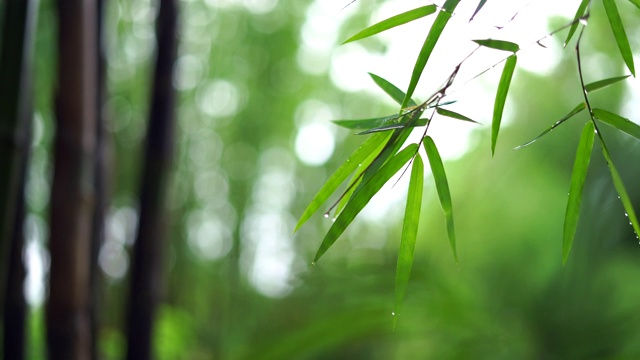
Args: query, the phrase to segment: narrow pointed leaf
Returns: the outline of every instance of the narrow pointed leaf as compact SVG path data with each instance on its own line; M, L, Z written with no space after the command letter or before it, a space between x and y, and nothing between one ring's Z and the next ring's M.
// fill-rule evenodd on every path
M582 0L575 15L566 40L565 40L564 44L565 48L569 42L577 29L577 28L580 23L579 19L580 20L584 15L587 8L589 4L590 0Z
M377 34L381 32L407 23L435 13L437 6L432 4L411 10L401 14L392 17L375 24L359 32L343 42L343 44L362 39Z
M368 181L364 184L360 190L355 193L339 216L338 216L325 236L318 250L314 259L316 261L334 244L337 239L345 230L355 217L366 205L371 199L393 175L397 173L413 156L417 150L417 144L411 144L392 158Z
M436 110L438 114L444 116L460 120L471 122L478 124L481 124L463 115L456 112L439 107Z
M471 17L469 21L472 21L482 8L485 4L486 4L487 0L480 0L480 1Z
M640 0L630 0L631 3L640 9Z
M394 122L398 122L399 118L407 114L405 113L399 114L375 118L365 119L341 120L333 120L332 122L339 126L350 129L369 129L382 126L387 125Z
M446 221L448 235L450 244L456 264L458 264L458 260L456 248L456 241L453 217L452 201L446 175L441 157L434 142L430 136L425 137L423 142L426 153L429 160L430 166L434 179L440 203L444 213Z
M632 51L630 47L629 42L616 5L614 0L602 0L605 7L605 11L609 20L615 39L625 63L635 78L635 71Z
M432 26L420 52L415 64L409 86L406 94L400 106L403 108L410 104L410 100L414 92L422 73L435 46L441 34L460 0L447 0L443 6Z
M479 45L490 48L498 50L506 51L515 53L519 51L520 49L518 44L511 42L501 40L487 39L480 40L472 40Z
M503 113L510 84L517 61L517 57L515 54L507 57L505 64L499 84L494 105L491 136L491 147L492 155L494 154Z
M624 208L625 214L637 237L640 236L640 224L637 217L630 198L623 182L614 164L608 149L601 135L598 136L601 142L603 154L608 164L614 185Z
M597 119L610 125L640 140L640 125L637 124L628 119L613 113L607 111L602 109L595 108L593 111L594 115Z
M429 119L424 118L422 119L418 119L410 124L406 121L401 122L388 125L384 125L376 128L370 129L357 133L355 135L364 135L378 132L387 131L404 128L408 128L424 126L428 123Z
M584 127L582 133L577 149L571 180L569 195L565 216L563 239L563 265L567 261L573 242L577 226L579 215L581 199L589 165L595 135L593 122L589 121Z
M402 104L405 97L405 93L397 87L385 79L379 76L372 73L369 73L370 76L377 85L395 101L399 104ZM417 106L416 102L411 99L410 98L408 104L411 106Z
M513 149L516 150L525 147L533 143L539 139L543 136L550 132L570 118L579 113L586 108L586 103L582 102L576 106L573 110L555 123L550 127L544 131L534 139Z
M338 187L358 166L366 157L370 155L370 152L381 144L389 139L390 134L379 133L374 135L369 138L359 147L352 154L333 174L325 183L317 193L303 213L295 228L294 232L298 230L323 204L335 191Z
M618 82L624 80L630 76L631 75L626 75L624 76L614 77L597 81L586 85L585 88L587 92L592 92L599 89L609 86Z
M396 320L401 310L401 306L405 296L410 276L414 258L414 253L420 218L424 177L424 167L423 162L419 154L417 154L413 163L408 191L400 245L398 255L395 284L395 308Z

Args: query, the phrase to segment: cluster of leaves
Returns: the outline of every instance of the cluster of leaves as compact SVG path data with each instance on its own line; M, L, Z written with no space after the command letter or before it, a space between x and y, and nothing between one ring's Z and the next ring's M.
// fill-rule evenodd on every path
M397 173L406 166L411 168L409 185L396 272L395 313L398 314L405 294L412 266L421 208L424 172L424 164L418 149L424 147L433 175L439 199L445 215L448 235L454 258L457 264L456 243L451 196L443 164L435 143L428 133L429 125L436 115L472 122L476 122L463 115L444 108L450 102L443 101L461 66L481 47L511 53L496 65L505 62L495 98L491 130L491 153L495 150L505 103L521 47L516 43L494 39L473 40L478 46L461 62L457 65L445 83L423 103L415 103L412 96L432 52L460 0L447 0L442 7L431 4L397 15L375 24L347 39L344 43L359 40L432 14L438 13L425 40L415 64L406 93L378 75L370 74L374 82L400 105L399 113L377 118L353 120L335 120L336 124L346 128L360 130L357 135L372 134L335 172L322 187L302 215L296 227L296 231L324 204L351 175L346 190L324 215L328 217L334 209L337 215L316 253L314 263L328 250L375 194ZM565 47L581 25L575 49L584 100L565 116L533 140L515 148L520 149L534 142L587 108L590 117L583 129L576 155L565 218L563 245L563 262L567 261L577 226L581 198L595 137L599 140L603 154L609 166L613 181L630 223L636 233L640 235L640 226L630 199L612 158L602 134L598 129L599 123L605 123L640 140L640 126L623 117L603 109L592 108L589 102L590 93L626 79L629 75L614 77L585 84L580 60L580 40L588 21L590 0L582 0L573 21L532 44L543 46L540 41L569 27ZM632 53L619 13L614 0L602 0L621 55L631 74L635 77ZM419 142L403 146L412 131L419 127L424 129ZM472 16L470 22L485 5L486 0L481 0ZM629 1L640 8L638 0Z

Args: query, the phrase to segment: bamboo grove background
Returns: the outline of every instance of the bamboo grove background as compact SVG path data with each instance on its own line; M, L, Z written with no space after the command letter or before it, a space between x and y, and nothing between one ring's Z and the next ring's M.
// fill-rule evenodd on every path
M355 221L319 265L309 264L331 222L318 215L292 236L296 220L327 177L363 141L347 131L329 127L337 144L327 162L305 163L296 151L296 142L306 125L396 111L372 83L370 90L350 91L333 78L331 53L308 42L318 17L332 23L336 39L330 48L370 24L370 14L382 3L360 1L341 12L318 1L102 0L4 0L0 5L0 296L4 358L130 359L437 358L634 358L640 354L639 247L618 200L604 159L592 159L571 259L562 267L562 223L580 125L569 123L525 150L509 151L548 126L580 98L574 53L563 52L557 65L548 75L516 70L510 95L510 125L502 130L494 159L488 151L489 131L481 126L472 132L465 155L445 162L456 213L459 267L452 261L435 189L425 180L422 221L412 274L405 294L404 317L393 327L394 283L402 203L392 202L386 212ZM618 75L624 69L600 2L594 1L584 56L591 80ZM605 128L610 148L636 210L640 201L640 145L632 138ZM596 94L591 101L638 121L640 114L630 101L639 95L635 77ZM618 1L633 50L640 48L639 9L629 2ZM372 55L387 52L387 44L376 38L361 43ZM553 30L574 16L573 12L560 19L544 19ZM490 122L472 109L475 120Z

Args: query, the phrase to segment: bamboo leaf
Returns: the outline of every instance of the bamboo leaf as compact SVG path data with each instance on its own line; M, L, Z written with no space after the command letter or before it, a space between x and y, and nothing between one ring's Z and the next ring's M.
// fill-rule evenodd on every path
M602 109L595 108L593 111L594 115L597 119L610 125L640 140L640 125L637 124L628 119Z
M534 139L515 148L513 150L517 150L533 143L563 123L567 120L580 112L586 108L586 103L582 102L576 106L573 110L555 123L550 127L544 131Z
M640 0L629 0L631 3L640 9Z
M369 73L370 76L377 85L395 101L402 106L403 101L406 96L404 92L394 85L388 81L381 77L372 73ZM410 99L408 103L411 106L417 106L417 104L414 100Z
M395 121L398 122L400 118L406 115L407 113L399 114L375 118L365 119L341 120L333 120L332 122L339 126L350 129L369 129L386 125Z
M348 225L352 222L355 217L366 205L370 200L394 174L395 174L413 157L417 150L417 144L411 144L392 158L373 175L370 180L365 183L359 191L356 191L339 216L338 216L325 236L314 258L314 262L318 260L335 242L339 236L343 233Z
M471 17L469 21L472 21L482 8L485 4L486 4L487 0L480 0L480 1Z
M438 106L436 110L439 115L440 115L460 120L471 122L478 124L481 124L463 115L456 112L439 107Z
M415 64L409 86L406 94L401 104L402 109L406 107L410 104L410 100L414 92L422 73L435 46L441 34L460 0L447 0L438 15L432 26L420 52Z
M603 154L608 164L614 185L625 210L625 214L637 237L640 236L640 224L634 210L633 205L620 175L617 170L610 155L608 148L601 135L598 136L601 142Z
M446 219L447 229L450 244L456 264L458 264L458 260L456 248L456 242L453 215L452 202L450 192L446 175L441 157L434 142L430 136L426 136L423 143L430 164L440 202L442 208Z
M410 121L405 121L397 123L386 125L356 133L356 135L364 135L379 132L405 128L410 128L424 126L428 123L429 119L424 118L422 119L418 119L410 124L408 122Z
M422 199L424 176L424 167L423 162L419 154L417 154L413 163L408 191L400 245L397 263L395 285L395 313L394 324L401 310L401 306L405 296L410 276L414 258L414 253L417 236L420 217Z
M491 138L491 144L492 156L495 152L495 148L497 141L500 126L504 108L510 84L517 61L517 56L514 54L507 58L501 77L498 88L494 105L494 110L493 114Z
M616 5L614 0L603 0L604 7L612 29L615 39L625 63L635 78L635 71L632 51L630 47L629 42Z
M588 92L592 92L599 89L609 86L618 82L624 80L630 76L631 75L626 75L624 76L614 77L593 82L585 86L585 90Z
M342 43L343 44L366 38L384 31L410 22L432 14L437 10L437 6L433 4L411 10L401 14L396 15L373 25L365 29L354 35Z
M580 20L584 15L587 8L590 2L590 0L582 0L574 17L573 22L570 28L567 38L564 43L564 47L566 47L569 42L577 29L578 25L580 24Z
M571 180L568 201L565 215L563 239L563 265L567 261L573 242L577 226L583 190L589 165L595 134L594 122L590 121L584 126L577 149Z
M296 226L294 232L296 232L322 205L335 191L340 184L353 172L366 157L370 155L371 151L390 138L390 134L381 133L373 135L369 138L359 147L352 154L332 175L324 184L312 200L303 213Z
M474 40L472 41L478 44L478 45L498 50L506 51L515 53L519 51L520 49L518 44L511 42L501 40L489 39L484 39L480 40Z

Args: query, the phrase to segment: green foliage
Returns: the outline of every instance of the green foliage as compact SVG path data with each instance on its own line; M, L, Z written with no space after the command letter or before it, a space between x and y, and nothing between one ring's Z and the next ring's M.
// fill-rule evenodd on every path
M505 63L498 87L495 100L492 123L491 136L491 148L492 154L494 154L500 128L503 112L511 81L518 57L515 54L508 57Z
M635 78L635 72L633 56L625 30L616 5L614 0L603 0L604 5L615 39L625 63Z

